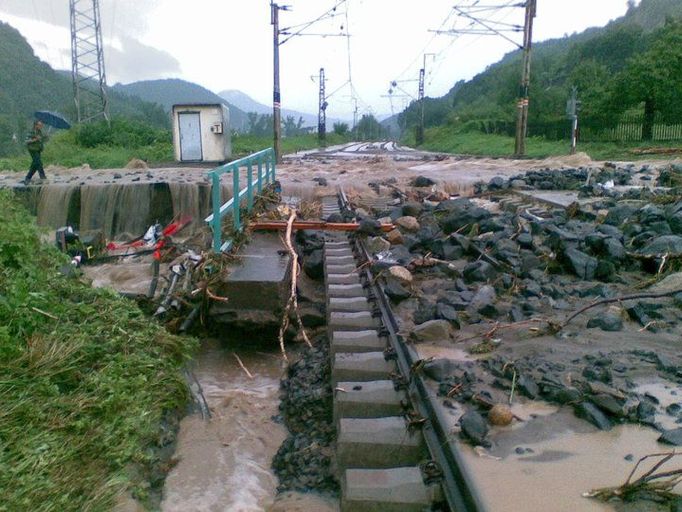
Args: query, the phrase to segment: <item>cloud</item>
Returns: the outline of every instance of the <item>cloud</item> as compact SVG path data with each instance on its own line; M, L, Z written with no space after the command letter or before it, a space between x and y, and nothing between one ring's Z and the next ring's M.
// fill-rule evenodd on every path
M135 81L176 76L181 74L180 64L177 59L167 52L144 44L134 38L128 37L119 37L116 47L109 46L105 47L105 64L109 83L121 82L126 83Z

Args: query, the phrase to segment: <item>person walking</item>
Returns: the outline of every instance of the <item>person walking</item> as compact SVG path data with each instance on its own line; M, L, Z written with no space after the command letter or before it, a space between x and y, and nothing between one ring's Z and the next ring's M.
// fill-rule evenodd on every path
M44 134L42 130L44 126L41 120L36 120L33 125L33 128L29 134L26 143L28 151L32 159L28 173L23 181L23 185L28 185L36 171L38 172L41 179L46 179L41 156L47 136Z

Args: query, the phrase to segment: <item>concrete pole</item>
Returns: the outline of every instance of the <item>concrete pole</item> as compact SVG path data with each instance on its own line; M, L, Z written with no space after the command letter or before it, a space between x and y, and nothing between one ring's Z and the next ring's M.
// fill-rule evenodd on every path
M536 0L526 0L526 5L524 29L523 60L523 70L519 98L517 104L517 121L515 147L515 156L524 156L526 151L525 142L527 130L529 103L530 63L532 40L533 21L536 14Z
M274 141L274 148L276 163L282 164L281 143L281 105L279 61L279 5L275 3L271 2L271 23L273 26L273 54L274 72L273 95L273 119Z

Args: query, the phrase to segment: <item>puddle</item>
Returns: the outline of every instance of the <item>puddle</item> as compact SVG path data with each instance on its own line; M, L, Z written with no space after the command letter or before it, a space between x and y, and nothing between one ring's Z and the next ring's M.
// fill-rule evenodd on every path
M634 381L637 385L634 391L641 394L646 394L657 399L659 403L658 412L655 416L655 421L666 429L675 429L681 426L676 420L681 416L672 416L666 413L664 409L673 404L678 404L682 405L682 388L668 381L661 379L654 380Z
M644 455L666 451L665 447L656 442L659 434L651 429L630 425L616 427L611 432L562 432L548 440L532 441L539 436L520 436L516 433L502 440L502 446L511 452L499 460L486 456L480 456L472 448L464 447L465 458L474 472L482 494L491 512L514 510L529 512L587 512L616 510L615 504L605 503L582 497L582 494L596 488L620 485L624 482L638 459ZM514 450L516 446L527 450L522 454L517 454ZM496 447L490 450L490 454L499 455ZM627 455L633 455L633 461L624 460Z
M181 423L175 457L180 460L167 477L161 509L165 512L210 511L230 511L239 512L262 511L271 507L275 500L277 480L270 467L272 458L286 436L286 429L271 418L278 413L281 361L277 352L259 352L238 347L237 354L254 378L250 379L240 367L232 349L221 347L216 341L206 341L196 361L195 374L200 383L213 417L207 421L197 414L185 418Z

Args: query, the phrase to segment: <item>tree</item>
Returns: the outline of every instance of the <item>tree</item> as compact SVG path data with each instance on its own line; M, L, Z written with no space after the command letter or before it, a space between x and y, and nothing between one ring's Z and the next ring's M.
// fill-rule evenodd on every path
M630 59L625 69L616 78L610 99L611 108L617 112L623 112L630 108L643 105L644 117L642 132L644 140L651 140L653 136L654 119L657 113L669 120L679 120L682 115L682 22L669 19L664 26L653 34L647 50Z
M355 130L358 138L362 140L378 140L384 136L384 129L372 114L364 114L356 126Z
M333 125L333 130L335 134L340 135L344 135L348 132L349 128L349 124L342 122L335 122Z

